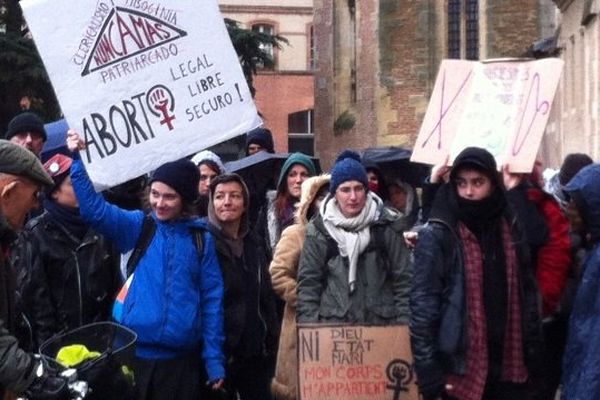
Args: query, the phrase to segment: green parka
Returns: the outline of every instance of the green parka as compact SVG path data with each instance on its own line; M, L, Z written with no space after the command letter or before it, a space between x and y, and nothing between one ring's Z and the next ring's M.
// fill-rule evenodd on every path
M310 222L307 229L305 242L300 259L298 279L298 290L297 318L299 323L313 323L317 322L336 323L349 323L383 325L394 324L407 324L409 320L409 298L412 274L412 267L409 249L405 246L402 235L403 231L409 228L408 223L391 210L383 206L380 210L380 217L370 226L370 242L358 259L356 282L356 289L351 294L348 281L349 266L348 257L342 257L337 249L337 244L327 231L320 214Z

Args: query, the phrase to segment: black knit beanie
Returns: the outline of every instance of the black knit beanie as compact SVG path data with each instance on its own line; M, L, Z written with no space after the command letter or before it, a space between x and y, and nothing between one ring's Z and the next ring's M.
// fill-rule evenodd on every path
M466 168L471 168L481 172L490 178L490 179L495 186L500 186L499 177L497 169L497 165L493 155L488 151L482 148L476 147L467 147L459 153L459 154L455 159L451 170L450 177L451 182L453 182L459 170Z
M25 112L16 116L9 122L6 133L5 137L8 141L14 136L22 132L36 132L42 135L44 142L47 140L47 135L44 127L44 123L39 116L32 112Z
M270 153L274 153L274 144L271 131L268 129L259 127L254 129L247 134L246 143L246 152L250 144L258 144L268 152Z
M191 204L198 198L198 186L200 178L200 174L198 168L191 161L185 160L177 160L179 161L169 162L164 164L154 171L150 180L150 184L156 181L161 182L169 186L178 193L186 204Z

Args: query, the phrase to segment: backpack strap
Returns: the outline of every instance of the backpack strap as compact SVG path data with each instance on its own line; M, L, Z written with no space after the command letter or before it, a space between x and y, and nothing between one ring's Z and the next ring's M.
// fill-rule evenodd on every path
M154 220L150 215L146 215L143 221L142 229L133 251L129 259L128 258L126 269L128 278L133 274L139 262L144 255L154 236L156 231L156 224ZM199 260L201 260L203 255L203 234L204 230L200 228L193 228L195 245L198 253Z
M154 236L156 229L156 223L150 215L146 215L143 221L141 233L137 241L133 251L130 257L127 262L126 271L128 277L133 274L139 262L144 255L148 247Z

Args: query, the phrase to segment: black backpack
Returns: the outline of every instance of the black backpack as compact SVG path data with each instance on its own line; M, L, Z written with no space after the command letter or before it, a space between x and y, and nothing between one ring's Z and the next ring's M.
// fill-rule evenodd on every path
M127 262L126 271L128 277L133 274L139 262L145 253L156 232L156 223L150 215L146 215L143 222L141 233L138 239L131 255ZM201 228L195 228L193 229L197 251L200 261L203 254L203 240L202 235L204 230Z

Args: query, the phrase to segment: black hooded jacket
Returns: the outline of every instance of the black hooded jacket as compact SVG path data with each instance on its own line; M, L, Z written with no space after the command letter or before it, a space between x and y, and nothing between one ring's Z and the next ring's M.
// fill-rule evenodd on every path
M278 335L278 326L275 308L275 299L268 270L268 256L263 242L248 229L248 217L247 212L242 215L242 222L240 226L240 233L237 240L228 237L221 228L214 214L214 207L211 198L209 202L208 213L209 229L216 239L216 250L225 286L224 306L225 312L225 353L228 358L239 359L275 355ZM247 205L248 193L247 189L241 178L236 181L242 185ZM240 256L236 255L234 249L237 245L241 247Z
M426 398L438 395L443 390L445 374L464 374L466 369L467 333L467 324L468 312L466 302L466 291L463 249L458 229L459 216L455 189L450 182L441 186L437 192L431 211L428 224L419 232L419 241L415 251L415 265L410 303L411 311L411 319L410 323L413 354L420 387ZM527 368L530 372L536 369L541 349L541 328L538 299L539 295L533 269L531 265L528 245L509 207L504 207L501 216L509 224L518 260L518 269L521 298L522 327L524 356ZM490 171L495 174L495 162Z

